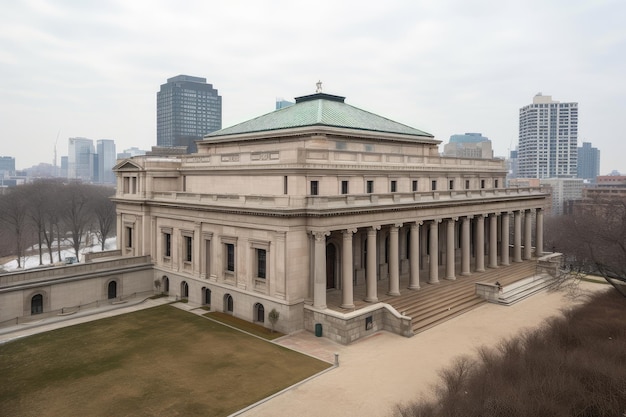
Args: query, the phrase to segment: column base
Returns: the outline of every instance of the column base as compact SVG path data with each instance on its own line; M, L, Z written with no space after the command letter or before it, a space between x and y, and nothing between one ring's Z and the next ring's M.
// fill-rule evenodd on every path
M394 292L390 291L386 293L387 295L392 296L399 296L401 295L400 292L392 291Z
M318 309L323 310L327 309L327 305L323 305L319 306L317 305L313 305L314 308Z
M485 272L485 269L483 268L479 269L476 269L476 272Z
M447 277L444 279L451 281L452 281L456 280L456 276L451 276L453 277Z
M469 272L462 272L461 275L464 276L469 276L472 274Z
M378 302L378 298L376 297L366 297L364 300L364 301L372 303L374 302Z
M439 284L439 280L438 279L436 280L429 280L428 283L431 284Z
M409 286L408 289L411 290L419 290L421 288L418 284L417 286Z
M497 265L489 265L488 267L492 269L496 269L500 267Z
M340 307L344 309L354 309L355 307L355 305L353 304L341 304L341 306Z

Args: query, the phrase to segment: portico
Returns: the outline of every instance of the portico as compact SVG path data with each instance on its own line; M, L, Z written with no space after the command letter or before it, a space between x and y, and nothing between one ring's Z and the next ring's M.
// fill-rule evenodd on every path
M542 254L543 212L541 208L473 214L460 217L410 220L377 225L367 225L345 229L310 232L314 243L313 255L314 265L313 305L318 308L327 308L326 294L327 290L338 290L342 293L340 308L347 310L354 309L354 286L364 284L367 290L363 301L374 303L379 300L378 281L388 281L387 296L400 296L400 277L404 278L408 284L407 288L416 291L426 284L437 285L441 274L448 280L461 279L474 273L485 271L485 259L490 269L509 265L510 254L524 254L524 258L515 257L517 263ZM329 265L326 258L329 248L336 252L333 257L334 265ZM510 216L515 217L520 225L510 230ZM328 281L327 271L332 271L333 281ZM514 244L509 245L511 234Z

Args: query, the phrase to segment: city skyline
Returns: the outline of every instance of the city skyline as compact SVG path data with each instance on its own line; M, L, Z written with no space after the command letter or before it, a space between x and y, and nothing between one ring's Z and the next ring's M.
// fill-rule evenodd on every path
M518 111L538 91L562 102L579 102L579 146L588 141L602 151L600 175L615 170L626 172L626 164L620 156L626 151L626 141L620 140L618 124L626 107L626 87L622 81L626 60L622 53L626 42L626 33L621 23L626 16L626 5L616 1L590 2L537 2L466 3L458 1L376 4L319 2L314 4L272 3L272 14L267 14L268 2L240 2L236 4L208 4L193 1L183 9L168 1L157 5L142 2L87 5L47 1L5 4L0 19L0 73L3 83L0 155L15 156L18 170L53 160L55 140L60 144L72 137L113 138L119 149L156 146L156 92L165 79L180 73L202 77L218 88L223 100L223 128L274 110L276 96L291 100L296 96L313 93L319 79L324 92L346 96L346 102L430 133L444 143L457 132L481 132L492 140L495 156L505 156L518 145Z

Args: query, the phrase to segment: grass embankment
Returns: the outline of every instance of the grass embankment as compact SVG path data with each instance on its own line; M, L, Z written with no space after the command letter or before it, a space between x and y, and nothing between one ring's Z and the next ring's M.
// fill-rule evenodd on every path
M65 328L17 340L0 346L0 409L3 416L33 415L44 416L214 416L227 415L329 367L329 364L247 335L217 323L167 305Z

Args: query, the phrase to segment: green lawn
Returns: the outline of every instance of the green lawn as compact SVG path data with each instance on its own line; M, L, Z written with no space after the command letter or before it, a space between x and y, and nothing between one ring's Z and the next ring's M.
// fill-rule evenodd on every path
M227 415L329 367L329 364L253 337L190 313L167 305L65 328L17 340L0 346L0 414L4 416L214 416Z

